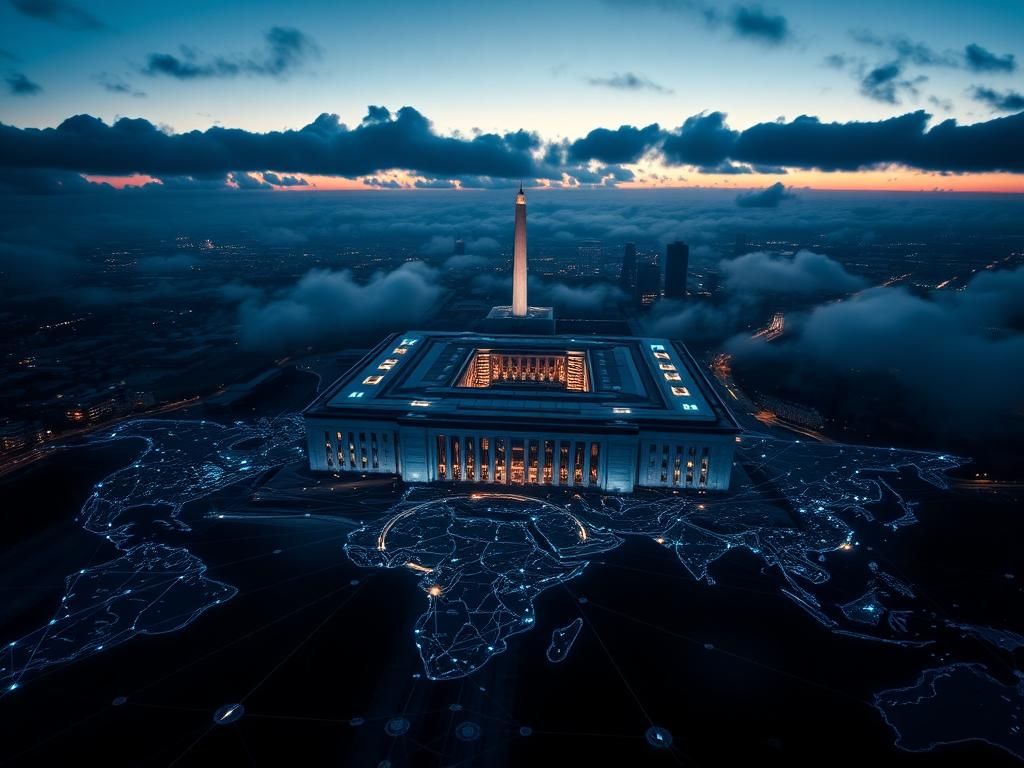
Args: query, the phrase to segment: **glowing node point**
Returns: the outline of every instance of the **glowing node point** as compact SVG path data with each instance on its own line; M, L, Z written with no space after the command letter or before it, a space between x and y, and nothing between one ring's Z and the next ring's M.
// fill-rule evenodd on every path
M530 726L523 726L519 728L519 735L523 737L527 737L533 734L533 730Z
M645 737L649 744L654 747L660 749L666 749L672 746L673 740L671 733L666 729L652 725L645 733Z
M112 706L123 706L127 701L127 697L123 696L117 696L111 701Z
M409 719L399 717L391 719L387 722L384 729L386 734L393 737L401 736L408 732L411 725Z
M353 727L357 727L361 726L365 723L365 719L362 717L354 717L349 720L349 725Z
M245 709L243 705L238 703L224 705L216 710L213 716L213 722L217 725L227 725L236 722L243 716Z
M481 731L480 727L477 723L470 721L466 721L457 726L455 730L456 738L462 741L475 741L479 739Z

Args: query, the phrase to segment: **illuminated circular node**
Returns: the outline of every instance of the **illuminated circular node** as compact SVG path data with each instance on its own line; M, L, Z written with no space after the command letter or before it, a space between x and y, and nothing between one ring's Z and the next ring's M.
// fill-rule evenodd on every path
M707 650L714 650L715 647L713 643L707 642L709 643L704 643L703 647Z
M649 744L654 747L660 749L666 749L672 746L673 740L671 733L666 729L656 726L652 726L645 732L645 737Z
M427 590L428 594L432 597L437 597L439 596L444 592L440 585L435 584L430 586Z
M459 740L468 742L480 739L481 729L477 723L471 721L467 721L458 725L455 730L455 735Z
M454 712L461 711L463 708L461 704L457 703L454 703L449 706L450 711Z
M525 737L532 735L533 731L532 727L526 726L522 726L519 730L519 735Z
M213 722L217 725L224 726L235 722L243 716L245 709L241 703L225 704L217 709L213 715Z
M362 725L365 723L365 719L362 717L354 717L349 720L349 725L353 727L357 727Z
M395 737L401 736L408 732L411 726L410 722L407 718L398 717L388 720L385 726L385 733L390 736Z
M127 703L127 697L123 696L118 696L114 698L111 702L112 706L121 706Z
M360 581L357 579L353 579L351 580L350 581L350 585L355 586L359 585Z

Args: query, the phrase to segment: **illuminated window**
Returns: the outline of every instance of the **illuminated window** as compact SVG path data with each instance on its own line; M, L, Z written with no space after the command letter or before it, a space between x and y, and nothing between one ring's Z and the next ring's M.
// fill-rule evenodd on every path
M682 396L687 397L691 395L687 387L681 386L672 386L671 389L673 395L678 396Z
M422 400L414 400L410 402L410 406L417 407L428 407L432 404L428 401Z
M667 372L663 374L667 381L681 381L681 376L676 372Z
M405 338L400 342L402 346L410 346L414 345L418 340L414 338L411 339L409 338Z
M404 355L409 350L405 347L397 347L393 349L393 354L395 354Z
M349 393L348 398L362 398L365 392L361 391L354 391Z
M665 352L655 352L653 356L657 359L670 360L670 355Z
M379 375L372 375L374 376L369 376L364 379L363 382L364 385L375 385L382 381L383 376Z
M383 361L378 367L379 370L391 370L399 361L395 358L390 358Z
M630 414L632 409L624 407L615 407L612 409L614 414Z
M660 363L659 368L663 371L675 371L676 367L672 364L668 363Z
M653 344L651 345L650 346L651 350L656 351L664 351L664 346L660 344Z
M502 484L506 482L505 471L505 461L506 455L505 440L502 438L495 438L495 460L494 479L496 483Z
M695 411L699 410L698 406L695 404L684 403L682 406L683 410L691 411Z
M446 438L444 435L438 435L436 439L437 460L436 467L437 478L445 481L447 473L447 461Z

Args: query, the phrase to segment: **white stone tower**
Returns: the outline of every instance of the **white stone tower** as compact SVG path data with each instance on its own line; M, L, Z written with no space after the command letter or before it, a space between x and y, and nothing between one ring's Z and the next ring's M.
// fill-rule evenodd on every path
M528 313L527 288L527 248L526 225L526 199L521 184L516 199L515 216L512 313L513 317L526 317Z

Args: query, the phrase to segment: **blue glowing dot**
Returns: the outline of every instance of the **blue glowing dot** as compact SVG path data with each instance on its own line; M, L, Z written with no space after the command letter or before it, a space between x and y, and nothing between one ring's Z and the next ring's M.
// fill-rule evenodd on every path
M365 722L365 718L361 717L354 717L349 720L349 726L355 727L362 726Z
M454 712L461 711L463 708L461 704L457 703L454 703L449 706L450 711Z
M481 731L480 726L476 723L469 720L458 725L455 730L456 738L462 741L475 741L479 739Z
M124 705L127 701L127 697L123 696L117 696L111 702L112 706L120 706Z
M664 749L671 747L673 740L671 733L666 729L652 725L645 733L645 737L649 744L655 748Z
M19 683L15 682L9 685L8 689L9 691L13 691L19 688Z
M401 736L408 732L411 725L408 719L400 717L396 717L388 721L385 726L385 733L390 736L396 737Z
M227 725L235 722L243 716L245 709L241 703L225 704L217 709L213 716L213 722L217 725Z
M526 726L522 726L519 730L519 735L525 737L532 735L533 731L532 727Z

